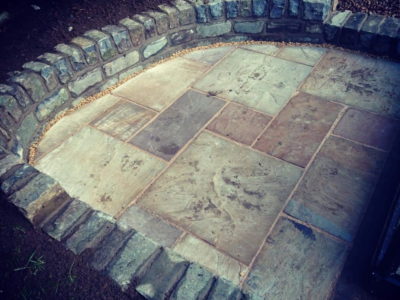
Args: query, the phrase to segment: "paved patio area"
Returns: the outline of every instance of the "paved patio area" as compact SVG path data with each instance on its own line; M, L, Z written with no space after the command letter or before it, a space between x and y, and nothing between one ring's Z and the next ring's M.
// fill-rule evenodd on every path
M327 299L330 294L348 253L399 125L400 111L400 64L341 51L319 48L269 45L228 46L196 51L155 66L120 86L111 93L60 120L46 135L38 147L36 167L58 180L70 195L88 203L94 208L112 215L165 247L169 247L191 261L197 262L216 274L229 280L257 299Z

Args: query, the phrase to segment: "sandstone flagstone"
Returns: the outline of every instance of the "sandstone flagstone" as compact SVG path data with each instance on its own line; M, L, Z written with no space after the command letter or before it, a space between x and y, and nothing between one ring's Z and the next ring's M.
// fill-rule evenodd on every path
M327 50L323 48L303 47L285 47L281 49L281 51L276 56L282 58L296 62L301 63L308 65L313 66L318 62L326 51Z
M195 51L187 54L183 56L184 58L204 63L212 65L219 61L220 60L231 51L233 50L233 47L217 47L219 48L214 48Z
M269 55L273 55L277 54L280 49L280 47L274 45L266 44L262 44L258 45L247 45L240 47L242 48L259 52Z

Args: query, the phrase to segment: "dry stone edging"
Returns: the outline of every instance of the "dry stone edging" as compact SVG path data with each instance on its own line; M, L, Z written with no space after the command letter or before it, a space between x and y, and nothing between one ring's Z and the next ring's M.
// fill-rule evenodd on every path
M133 229L116 221L106 214L96 211L77 199L72 199L56 181L27 164L29 146L39 137L50 120L78 104L86 97L104 90L147 66L180 50L219 42L254 41L273 41L325 43L375 54L400 58L400 19L357 13L335 11L332 0L187 0L177 0L171 5L159 5L159 11L149 11L123 19L117 24L105 26L100 30L91 30L67 44L55 45L55 53L44 53L35 61L24 63L22 71L13 73L6 84L0 84L0 195L15 206L33 224L77 254L90 247L94 250L91 262L93 268L106 274L115 281L125 290L132 285L147 299L241 299L245 297L240 290L226 280L217 277L197 264L188 261Z

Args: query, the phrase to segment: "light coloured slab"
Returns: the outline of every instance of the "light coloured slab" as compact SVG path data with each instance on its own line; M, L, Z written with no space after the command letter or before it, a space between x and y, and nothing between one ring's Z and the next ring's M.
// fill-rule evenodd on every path
M202 63L181 58L177 58L156 66L139 75L125 83L113 91L114 95L124 97L132 101L153 109L159 111L163 109L174 101L201 75L207 70L208 66Z
M269 55L275 55L280 49L280 47L273 45L265 44L261 44L259 45L245 45L240 47L242 48L263 53Z
M271 114L275 114L280 110L297 88L300 82L302 82L311 71L311 67L258 53L241 49L236 49L202 79L197 82L194 86L199 89L212 94L217 94L264 112Z
M296 62L305 64L311 66L313 66L321 59L322 55L326 53L326 49L322 48L308 47L285 47L281 49L281 51L277 54L277 58L278 57Z
M89 204L95 209L114 215L131 202L136 195L162 170L165 164L156 158L132 147L95 129L85 126L79 133L66 140L63 144L39 161L36 167L41 171L51 176L60 183L70 196L81 200Z
M208 64L213 65L224 57L227 53L233 49L233 47L220 47L216 48L213 48L194 51L183 56L184 58L204 63Z

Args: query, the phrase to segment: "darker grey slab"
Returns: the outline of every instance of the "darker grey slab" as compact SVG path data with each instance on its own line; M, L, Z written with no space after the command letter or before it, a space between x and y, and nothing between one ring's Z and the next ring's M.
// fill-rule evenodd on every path
M295 192L286 208L285 212L301 220L314 225L330 233L348 241L352 241L374 188L375 183L386 157L385 153L338 137L330 137L323 146Z
M221 299L232 300L237 300L242 299L242 295L240 289L229 282L220 278L218 278L215 282L213 286L211 291L207 297L207 300L217 300Z
M346 256L346 248L344 244L330 239L321 233L315 232L311 229L305 226L282 217L278 222L271 235L267 240L255 262L243 287L244 291L248 295L250 299L280 299L328 299L338 272L340 271Z
M15 192L20 189L28 183L31 179L39 174L39 173L36 169L31 166L27 164L23 164L18 167L19 168L14 169L14 172L13 172L7 176L8 178L1 180L0 185L2 192L3 192L7 195L9 195Z
M165 111L152 123L129 142L135 145L167 160L169 160L206 124L208 120L220 110L224 104L224 101L193 91L189 91L181 97Z

